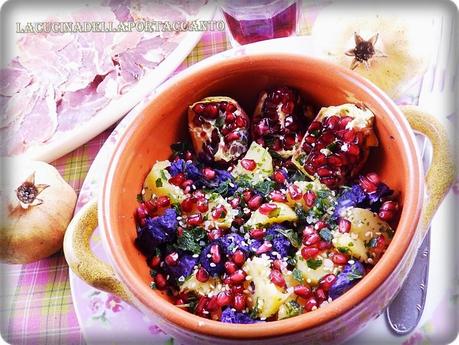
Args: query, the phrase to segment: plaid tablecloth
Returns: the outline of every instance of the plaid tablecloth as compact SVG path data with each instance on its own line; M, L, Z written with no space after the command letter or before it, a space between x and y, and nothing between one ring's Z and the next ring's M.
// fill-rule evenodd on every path
M60 252L52 256L31 264L10 267L2 273L3 299L0 308L2 335L6 341L12 344L31 344L35 345L44 344L69 344L76 345L85 343L76 316L70 291L68 266L65 261L64 254ZM58 168L64 178L78 193L92 162L114 127L112 127L81 147L52 163ZM203 35L202 39L179 68L177 72L207 57L230 48L224 32L208 32ZM304 34L310 31L310 24L313 20L319 2L310 2L309 11L305 11L300 22L300 32ZM9 283L14 282L9 291L5 286Z
M9 291L4 291L0 311L0 315L3 315L2 326L2 335L6 341L12 344L44 344L48 345L55 344L84 344L84 340L77 320L70 291L68 266L61 251L51 257L26 265L10 267L4 271L3 278L6 282L17 282L16 287ZM114 127L112 127L81 147L52 163L59 171L63 177L78 193L92 162ZM205 33L199 43L193 50L178 69L176 73L197 62L212 55L230 48L224 32L213 31Z

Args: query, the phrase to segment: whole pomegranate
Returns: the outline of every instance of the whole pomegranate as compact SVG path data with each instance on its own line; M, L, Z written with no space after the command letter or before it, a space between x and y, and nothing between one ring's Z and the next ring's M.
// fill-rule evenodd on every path
M225 166L229 163L241 157L248 150L249 136L249 118L236 101L228 97L208 97L191 105L188 111L188 119L189 129L195 152L203 160Z
M265 91L261 93L255 109L252 121L251 131L253 140L284 158L289 158L292 156L294 147L300 143L306 129L307 121L306 108L302 99L298 91L286 86L281 86Z
M329 188L334 189L348 182L359 173L367 159L370 147L377 146L378 142L373 130L374 114L362 105L357 106L353 104L342 104L344 105L322 108L315 120L311 123L301 143L295 151L292 160L298 168L311 178L318 179Z

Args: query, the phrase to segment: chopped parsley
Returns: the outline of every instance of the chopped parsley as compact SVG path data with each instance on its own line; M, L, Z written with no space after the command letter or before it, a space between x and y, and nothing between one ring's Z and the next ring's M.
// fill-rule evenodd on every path
M259 304L259 297L257 297L254 305L251 311L250 310L249 316L253 319L257 318L258 317L259 309L260 309Z
M347 279L350 281L361 279L363 277L361 273L354 267L353 267L351 272L346 275Z
M143 201L143 197L141 193L140 193L136 195L136 198L137 202L142 202Z
M206 233L204 229L199 227L196 227L189 230L184 230L181 236L177 237L177 242L176 247L183 250L192 252L194 254L200 254L201 248L200 241L206 238Z
M342 253L347 253L351 250L347 247L337 247L338 251Z
M321 266L322 264L322 260L320 259L308 259L307 262L307 266L312 269L315 270Z
M291 229L283 229L279 228L278 230L276 227L275 231L279 232L281 234L289 240L292 245L296 248L299 248L301 245L301 241L298 234L293 230Z
M155 182L156 187L161 187L163 186L162 179L160 178L158 178Z
M294 300L291 300L285 304L286 312L286 317L288 318L300 315L303 312L302 307L299 303Z
M292 272L292 275L295 280L300 283L304 283L304 280L302 272L299 269L295 268L294 268Z

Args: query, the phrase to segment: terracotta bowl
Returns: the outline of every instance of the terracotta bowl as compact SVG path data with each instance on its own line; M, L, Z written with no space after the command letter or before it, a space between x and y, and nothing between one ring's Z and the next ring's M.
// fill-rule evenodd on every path
M156 319L161 328L185 344L225 344L242 342L249 344L337 343L348 338L381 312L394 296L407 274L431 216L449 185L447 181L441 185L428 182L429 189L441 192L427 203L424 198L424 179L412 129L407 120L408 116L412 125L433 137L439 136L439 129L435 122L414 108L405 108L405 114L379 89L353 72L316 59L292 54L251 54L217 60L213 63L195 65L170 80L131 124L118 142L110 162L98 203L98 219L95 213L97 202L90 203L75 218L68 230L65 246L67 260L77 274L94 286L116 293ZM136 196L141 190L144 179L153 164L170 156L170 144L187 137L187 106L207 96L225 95L236 99L249 114L253 111L258 94L262 90L275 85L288 85L298 89L309 101L322 106L337 105L348 102L364 102L376 115L376 129L381 145L372 152L365 169L379 172L384 181L400 193L400 201L403 207L395 236L383 258L354 288L327 306L291 319L247 325L226 324L201 318L172 305L166 296L149 287L151 279L145 259L133 244L136 234L133 214L137 205ZM112 260L111 266L102 263L88 253L87 239L98 220L101 226L105 248ZM434 152L434 163L443 168L439 162L442 150Z

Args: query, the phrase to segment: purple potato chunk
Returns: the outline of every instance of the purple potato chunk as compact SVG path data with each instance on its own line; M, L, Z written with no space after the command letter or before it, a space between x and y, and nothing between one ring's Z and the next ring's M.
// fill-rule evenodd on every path
M329 290L329 295L333 300L337 298L346 292L354 286L365 274L365 270L363 264L355 260L353 264L346 264L342 272L338 275L336 279L333 283Z

